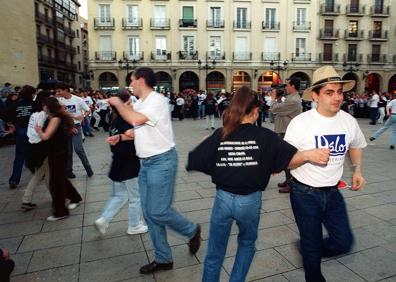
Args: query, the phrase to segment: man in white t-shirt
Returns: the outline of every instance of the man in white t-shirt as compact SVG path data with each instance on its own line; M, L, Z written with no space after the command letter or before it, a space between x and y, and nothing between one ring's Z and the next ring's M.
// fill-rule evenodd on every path
M67 178L75 178L73 171L73 146L74 150L80 159L87 173L87 176L90 177L94 174L85 152L83 145L82 136L81 124L84 119L90 112L89 108L82 98L71 94L68 85L60 84L56 86L55 92L58 99L60 103L66 107L66 109L72 117L74 121L75 126L77 133L72 136L72 140L69 145L68 153L67 172Z
M83 131L83 133L85 136L94 137L93 133L92 132L92 128L90 124L91 121L90 114L89 114L85 116L82 127ZM87 91L83 91L83 100L89 108L91 113L94 108L94 104L93 100L91 96L89 96Z
M201 92L197 95L198 97L198 118L201 119L205 117L205 105L203 103L207 96L205 93L206 92Z
M354 169L352 180L351 190L358 190L362 188L365 182L361 172L361 160L362 150L367 144L356 120L349 114L340 110L343 100L343 92L348 91L354 87L355 81L343 81L332 66L325 66L316 70L313 75L313 85L304 91L303 99L308 101L314 99L317 103L317 108L300 114L291 121L287 129L284 140L295 146L299 150L306 150L316 148L330 148L330 156L326 165L318 165L307 163L291 171L293 179L290 183L291 192L290 197L292 208L301 237L300 243L305 273L306 282L321 282L326 281L321 272L321 257L335 256L349 251L353 243L353 237L344 200L338 189L338 184L342 176L345 154L349 154ZM324 240L322 234L322 223L326 228L329 235Z
M373 91L372 95L368 101L369 111L369 115L371 120L370 125L376 125L379 113L378 112L378 103L380 99L379 95L374 91Z
M179 119L179 120L183 120L184 118L184 109L185 101L182 95L180 93L177 97L176 102L176 112Z
M178 164L172 127L167 98L153 90L156 82L155 74L151 68L142 67L133 72L131 83L134 93L140 99L131 107L127 106L117 97L110 98L108 102L117 108L123 119L134 126L134 133L136 152L141 161L141 166L138 181L142 208L144 216L154 248L154 261L140 268L140 273L147 274L162 270L168 270L173 268L173 261L171 249L167 241L166 226L189 238L189 247L190 253L195 254L200 246L200 236L201 230L200 226L191 222L171 207L174 193L175 178Z

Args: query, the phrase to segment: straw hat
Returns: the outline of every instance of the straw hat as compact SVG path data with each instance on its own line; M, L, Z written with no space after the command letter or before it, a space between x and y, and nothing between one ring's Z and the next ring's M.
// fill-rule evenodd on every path
M314 71L313 76L313 81L312 86L306 89L303 93L302 99L308 101L312 101L312 89L313 89L318 86L323 86L330 83L334 83L343 84L343 91L346 92L352 90L355 85L356 81L352 80L342 80L341 76L340 76L332 66L323 66Z

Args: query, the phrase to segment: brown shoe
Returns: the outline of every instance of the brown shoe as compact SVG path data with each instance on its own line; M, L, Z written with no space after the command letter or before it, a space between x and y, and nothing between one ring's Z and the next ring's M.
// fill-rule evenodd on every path
M196 232L194 236L189 242L189 250L191 254L196 254L200 247L201 241L201 236L200 238L201 232L201 227L198 223L196 230Z
M173 262L167 263L158 263L154 261L150 263L141 267L140 269L140 273L143 274L148 274L153 273L160 270L169 270L173 268Z
M287 186L288 184L287 185L287 180L284 180L286 181L277 184L277 185L279 188L283 188Z
M290 187L288 185L285 187L283 187L278 190L280 194L281 193L290 193Z

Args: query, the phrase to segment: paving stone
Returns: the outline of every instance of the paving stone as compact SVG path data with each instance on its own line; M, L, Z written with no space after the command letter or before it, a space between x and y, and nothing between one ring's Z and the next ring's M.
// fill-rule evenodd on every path
M13 272L12 271L12 275L16 275L26 273L28 268L28 266L32 256L32 252L28 252L24 253L19 253L11 255L11 258L14 260L15 264L15 268Z
M188 239L178 234L177 234L171 230L167 229L167 239L169 246L186 245L188 241ZM152 245L152 243L150 237L148 233L146 233L142 235L141 234L145 250L147 251L152 250L154 249Z
M83 211L87 214L88 213L95 213L102 212L102 211L104 208L107 201L106 199L106 201L102 201L90 203L86 203L85 206L85 211Z
M173 266L174 269L183 268L185 267L199 264L199 262L195 256L190 254L189 250L187 245L178 245L180 246L175 246L171 247L173 260L174 265ZM150 250L152 251L148 251L148 257L150 258L154 258L154 250Z
M394 243L387 243L380 246L386 249L391 252L395 253L396 255L396 242L392 242Z
M351 252L355 252L371 248L382 245L387 243L387 241L383 238L376 235L363 228L353 229L353 234L355 238L355 243Z
M82 244L81 259L82 262L92 261L94 260L111 257L141 252L144 251L144 248L139 235L135 236L131 236L125 235L125 236L94 241L89 242L85 242Z
M20 223L8 224L4 224L0 225L0 238L6 238L36 233L40 231L43 225L43 221L41 220L35 220L35 221Z
M249 272L247 276L247 280L253 280L282 273L293 269L295 268L273 249L267 249L269 250L257 251L250 267ZM231 273L234 263L235 257L230 257L232 258L227 258L224 262L224 267L228 273Z
M42 249L74 244L80 243L82 230L80 229L68 229L64 230L42 233L33 235L29 235L25 237L19 249L19 252L24 252L34 250L38 250Z
M377 194L373 195L361 195L353 197L346 199L346 203L351 205L357 209L365 209L371 207L377 206L385 204L385 202L376 197Z
M200 194L202 196L200 197L207 198L214 198L216 194L216 190L212 188L206 189L208 188L202 188L196 191L196 192Z
M145 252L136 253L120 256L88 262L81 263L80 268L80 282L89 282L93 281L97 282L106 281L116 281L135 278L136 277L142 276L139 272L140 267L148 263L147 256Z
M210 221L211 209L203 209L205 210L200 210L188 212L183 213L183 215L191 221L198 224L199 223L206 223Z
M256 244L256 249L261 250L278 246L289 244L295 242L299 239L299 235L288 228L284 226L275 227L259 230L258 237Z
M175 198L175 202L190 200L197 199L202 199L201 195L198 193L194 191L181 191L177 193L176 192Z
M11 237L13 238L1 239L0 240L0 248L2 248L7 249L10 253L11 254L16 253L17 250L23 239L23 237Z
M288 224L294 221L292 220L278 211L273 211L275 212L263 213L262 212L259 225L259 229L267 228L282 225Z
M176 202L174 205L178 210L182 212L186 212L190 211L207 209L212 208L213 204L213 199L211 198L207 199L202 199L192 200L180 202Z
M111 222L109 226L106 231L106 235L102 236L93 225L83 227L83 242L85 242L97 240L102 240L114 237L124 236L126 233L128 226L128 222L126 221L120 221L116 222Z
M202 280L203 266L201 263L200 265L187 267L183 268L159 272L155 274L156 281L159 282L166 282L170 281L175 282L201 282ZM225 282L229 279L227 274L226 274L224 270L222 270L220 276L220 280L221 282Z
M366 212L379 218L385 220L395 219L396 217L396 205L388 204L384 205L382 205L365 209L365 213Z
M356 228L375 224L381 223L385 222L384 221L378 218L367 213L363 210L357 210L348 213L349 218L352 228Z
M284 209L287 209L291 207L290 205L290 201L288 197L282 197L284 198L279 198L264 200L262 202L262 209L267 212L276 211Z
M111 193L110 189L109 191L100 192L87 194L85 201L87 203L97 202L101 202L106 201Z
M58 221L54 222L45 222L43 228L42 227L42 232L47 232L60 230L67 229L71 229L78 228L82 227L83 217L83 215L73 215L75 216L70 216L65 220Z
M296 268L304 267L303 266L302 257L297 247L299 243L298 242L294 242L294 243L273 248L279 253L289 262Z
M12 277L12 282L37 282L41 281L62 282L78 282L78 277L79 265L72 265L74 266L69 266L57 268L50 269L48 270L21 275L16 276Z
M271 276L263 279L255 280L255 282L288 282L288 280L282 275L273 275L275 276Z
M340 262L351 270L355 273L364 278L368 281L377 281L381 279L387 278L391 276L396 275L396 254L388 251L382 247L378 247L366 250L337 259Z
M35 251L31 260L28 270L28 272L33 272L53 268L64 266L71 265L79 263L80 259L80 251L81 245L77 244L75 245L71 245L52 248L41 250Z
M383 222L381 223L365 226L362 228L373 234L379 238L384 239L388 241L396 241L396 226L388 223Z

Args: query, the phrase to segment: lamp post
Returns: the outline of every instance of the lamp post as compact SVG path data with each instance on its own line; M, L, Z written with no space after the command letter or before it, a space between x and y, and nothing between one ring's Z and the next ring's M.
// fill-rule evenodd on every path
M280 71L284 71L287 70L288 60L283 61L282 65L281 62L279 60L273 61L275 60L271 60L270 65L271 70L277 70L278 77L280 77Z
M350 63L344 62L343 65L343 70L346 72L355 72L359 71L359 67L361 65L358 63Z
M216 65L216 61L214 58L213 61L211 63L207 61L206 62L203 66L202 64L204 63L200 60L198 60L198 68L201 69L205 69L205 75L206 73L205 80L205 85L206 95L208 92L208 85L207 81L208 71L210 69L215 69Z
M120 59L118 62L120 69L126 69L127 75L127 79L125 80L126 84L129 84L126 86L129 86L130 78L128 77L130 66L132 70L135 69L135 66L137 62L138 61L134 59L131 61L127 59L129 58L123 58L125 59ZM129 64L132 63L132 66Z

